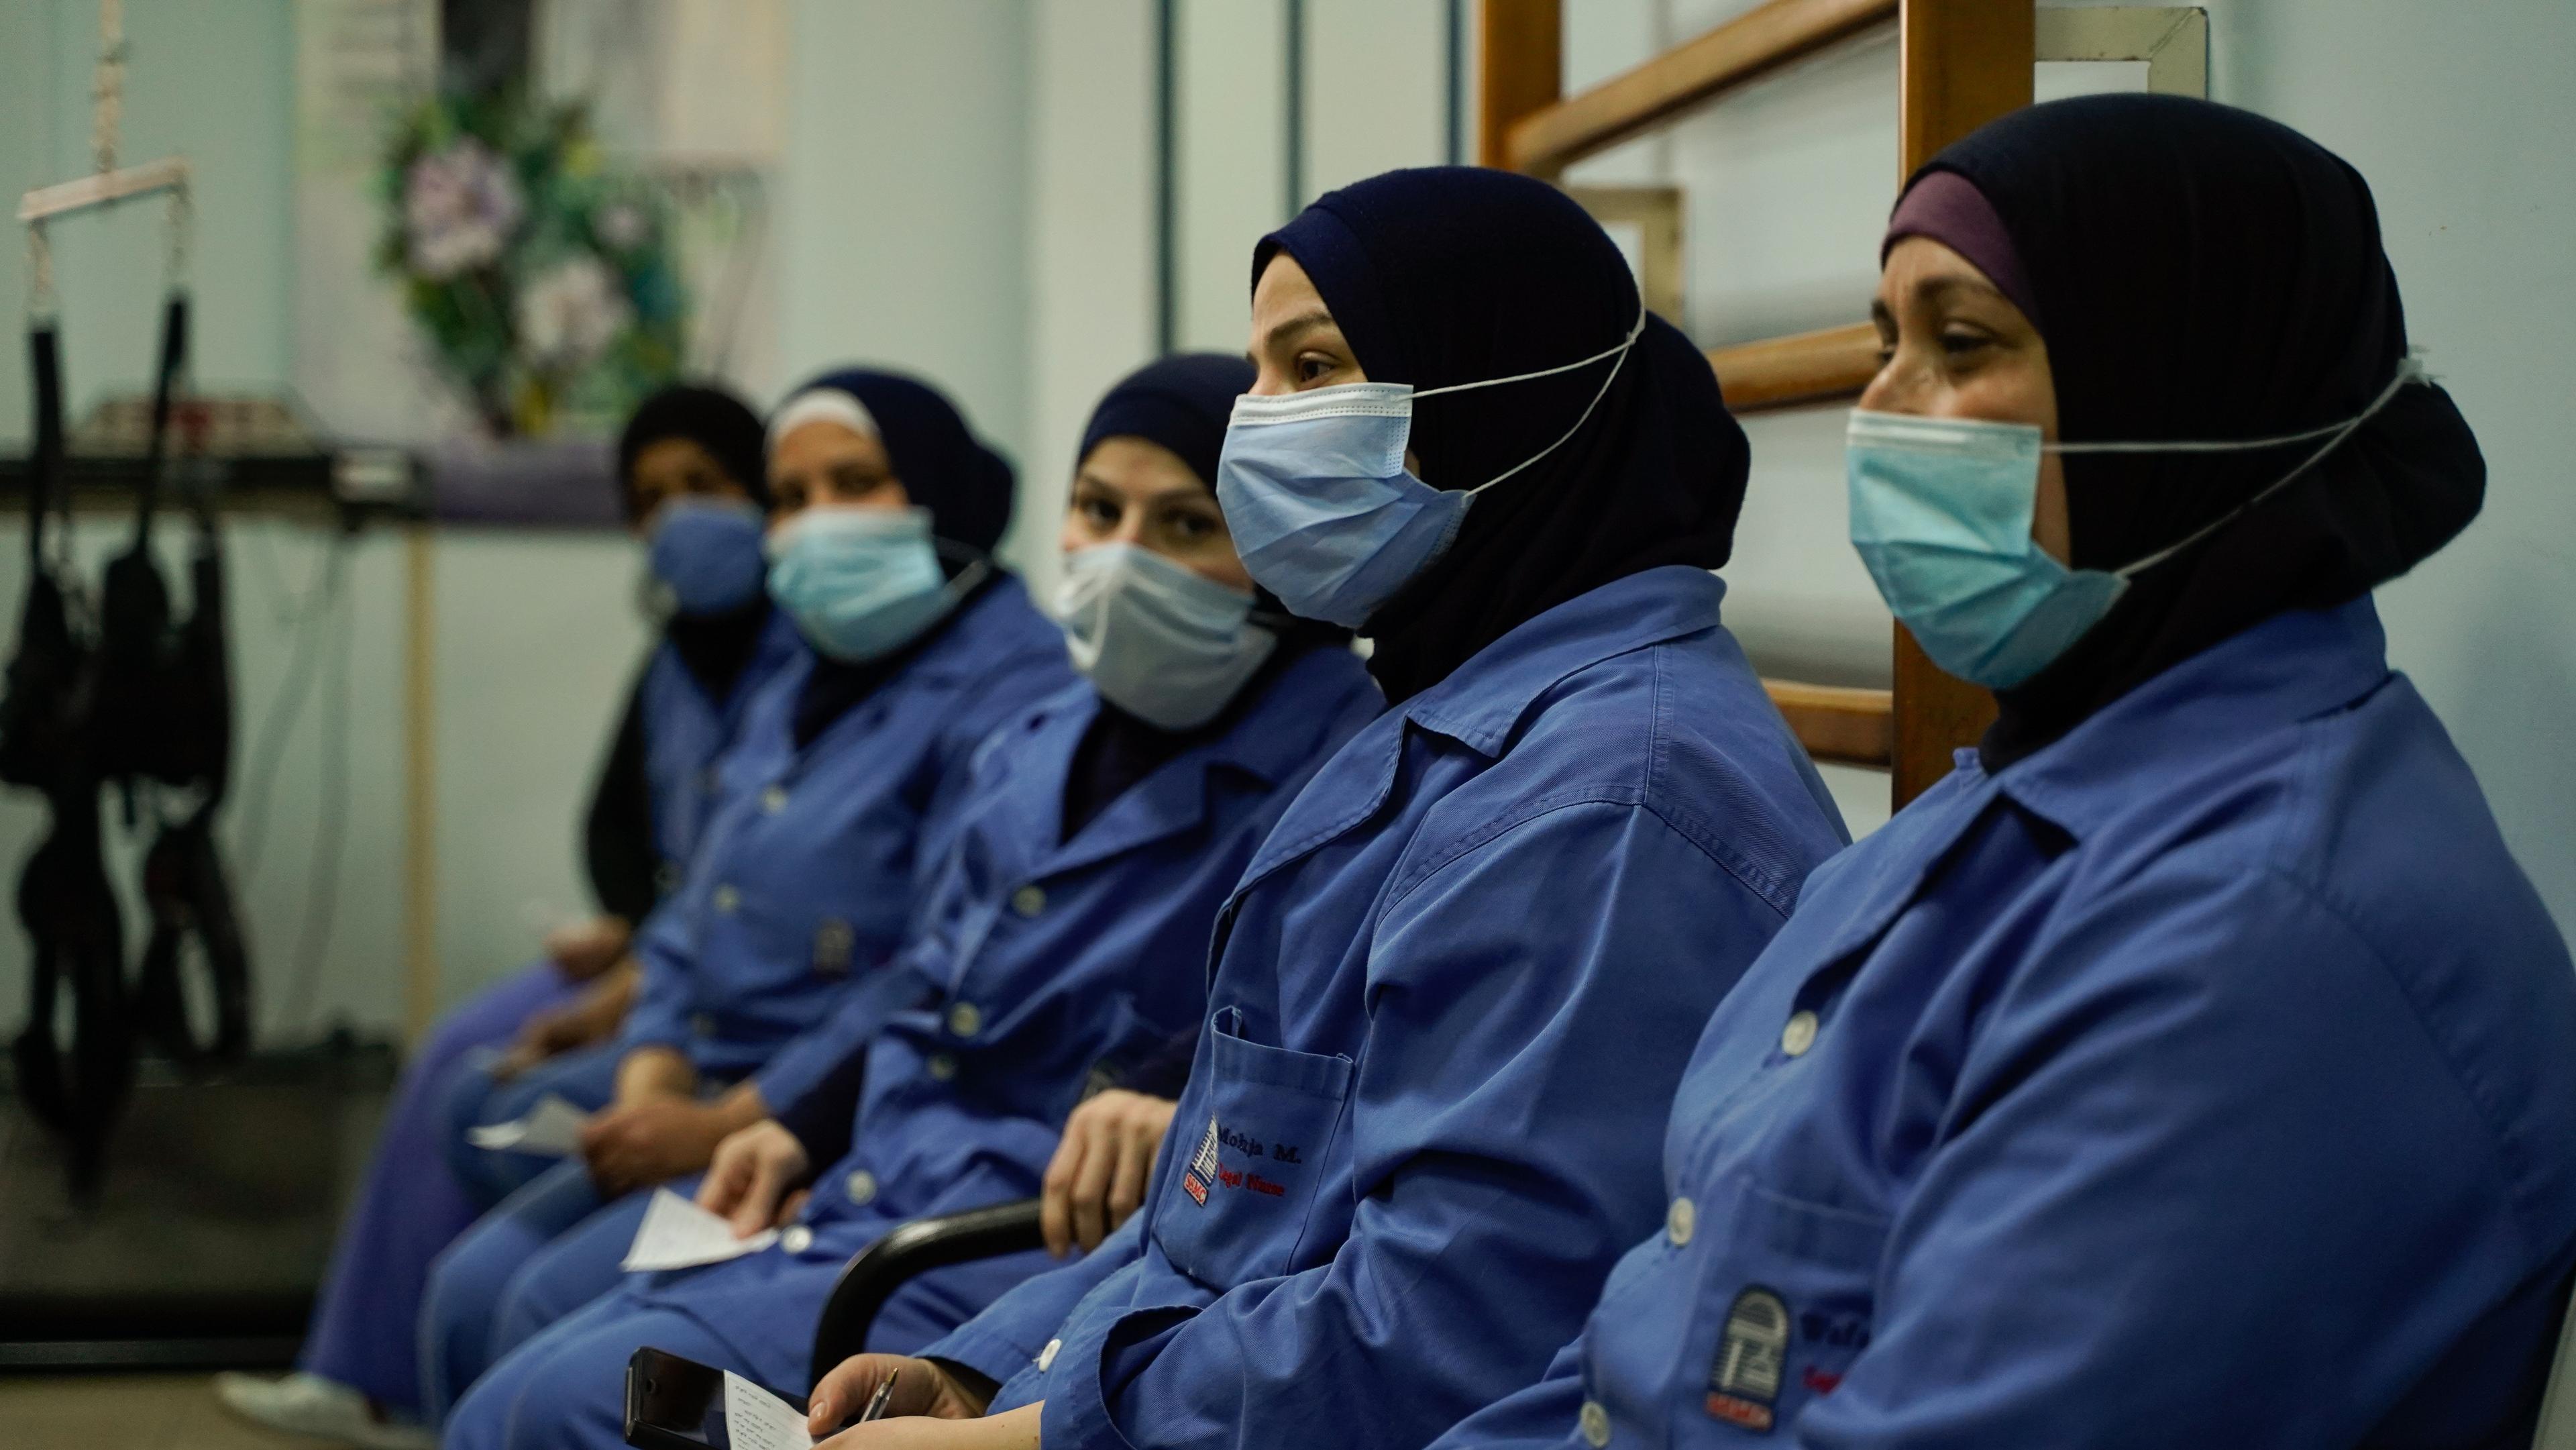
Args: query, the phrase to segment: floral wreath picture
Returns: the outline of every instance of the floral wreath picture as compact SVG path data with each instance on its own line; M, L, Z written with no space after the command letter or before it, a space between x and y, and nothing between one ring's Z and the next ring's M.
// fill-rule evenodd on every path
M496 437L542 437L566 419L615 419L682 369L688 314L667 202L647 179L611 168L579 104L536 110L509 96L444 95L424 102L404 117L394 133L381 182L388 220L376 260L402 287L404 310L429 344L437 370L468 398L486 430Z

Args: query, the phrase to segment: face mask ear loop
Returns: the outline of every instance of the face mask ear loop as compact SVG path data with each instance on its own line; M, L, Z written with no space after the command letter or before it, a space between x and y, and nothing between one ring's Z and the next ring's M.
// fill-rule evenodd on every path
M1472 390L1550 376L1584 367L1606 358L1616 358L1594 396L1572 426L1554 442L1506 472L1463 492L1470 499L1543 460L1574 437L1585 425L1624 366L1624 362L1642 332L1647 315L1642 305L1636 321L1621 343L1574 363L1514 376L1456 385L1414 393L1414 398Z
M2295 481L2336 449L2382 409L2404 387L2427 379L2421 352L2410 352L2400 363L2390 383L2367 408L2347 422L2283 438L2220 444L2078 445L2058 451L2242 451L2331 434L2327 441L2288 473L2231 510L2178 541L2112 573L2125 581L2170 559L2216 533Z

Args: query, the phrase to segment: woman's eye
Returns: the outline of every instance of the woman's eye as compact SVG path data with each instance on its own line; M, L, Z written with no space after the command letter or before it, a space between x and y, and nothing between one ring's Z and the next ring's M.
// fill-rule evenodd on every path
M1080 506L1084 520L1095 528L1105 531L1114 530L1119 521L1120 511L1116 506L1097 499L1084 501Z
M1181 539L1191 541L1203 540L1216 532L1216 526L1212 521L1198 514L1182 514L1171 517L1167 526L1172 534Z
M1298 378L1302 382L1312 382L1329 375L1337 370L1337 365L1332 359L1316 355L1306 355L1299 358L1296 365Z
M1989 344L1992 339L1980 332L1954 329L1944 331L1940 336L1941 345L1945 353L1955 356L1972 352Z

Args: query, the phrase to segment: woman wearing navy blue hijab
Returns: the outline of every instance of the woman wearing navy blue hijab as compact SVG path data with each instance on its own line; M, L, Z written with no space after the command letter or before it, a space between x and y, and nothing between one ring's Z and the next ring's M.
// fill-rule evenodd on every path
M729 742L757 686L798 652L793 631L774 616L761 589L760 527L766 496L760 418L722 387L680 384L639 403L618 441L615 481L624 516L647 548L661 632L628 699L586 812L582 853L598 914L548 933L543 957L449 1012L409 1051L357 1204L341 1232L295 1374L280 1380L220 1375L216 1387L227 1405L271 1427L388 1447L420 1441L417 1308L432 1258L507 1190L453 1174L442 1156L441 1103L451 1081L486 1054L501 1053L506 1076L614 1034L634 988L629 943L692 848L706 812L705 773Z
M1009 516L1013 475L934 389L899 375L855 370L827 375L793 395L769 420L767 592L809 647L756 697L717 778L715 803L682 883L638 938L641 985L620 1037L605 1049L501 1084L462 1084L456 1102L460 1157L508 1166L528 1181L439 1259L422 1319L424 1379L433 1409L442 1410L513 1336L595 1292L596 1264L532 1264L541 1248L619 1195L703 1168L718 1141L805 1091L838 1057L820 1027L854 999L878 1001L901 989L888 966L965 793L972 750L998 723L1069 682L1061 635L989 555ZM562 1163L464 1141L467 1128L508 1123L548 1091L589 1112L577 1161ZM633 1197L606 1212L642 1212Z
M1300 614L1360 627L1378 641L1371 666L1397 704L1325 764L1256 855L1217 923L1208 1022L1143 1209L1087 1258L1024 1286L913 1361L874 1355L847 1363L816 1392L816 1425L827 1430L892 1372L897 1413L961 1416L954 1443L1070 1446L1421 1445L1463 1412L1536 1375L1578 1323L1620 1247L1663 1217L1652 1147L1697 1026L1783 921L1802 879L1844 839L1822 787L1721 621L1719 579L1745 481L1746 451L1703 358L1667 324L1645 317L1623 258L1594 222L1552 187L1500 172L1450 168L1390 173L1328 195L1257 249L1251 324L1258 383L1232 414L1217 489L1250 574Z
M1036 1193L1060 1124L1086 1091L1121 1083L1205 1015L1204 946L1219 905L1300 784L1382 704L1344 635L1294 624L1261 606L1232 549L1208 483L1228 408L1253 379L1245 361L1200 355L1150 364L1108 395L1083 441L1063 533L1067 581L1056 599L1067 645L1088 676L1007 721L977 753L953 844L924 891L895 969L913 986L899 1010L841 1014L841 1063L776 1117L727 1138L697 1195L743 1236L778 1227L776 1245L693 1271L609 1276L608 1295L528 1341L489 1372L447 1421L450 1450L571 1445L611 1450L620 1443L623 1365L643 1343L798 1393L826 1298L849 1258L912 1217L981 1208ZM1047 1260L1027 1254L944 1269L905 1284L872 1323L873 1342L908 1350L944 1333ZM1140 1180L1155 1148L1146 1140L1132 1169Z
M1850 426L1854 536L1892 607L1943 664L1999 687L2004 716L1952 775L1810 880L1794 918L1711 1022L1680 1089L1663 1150L1673 1227L1632 1249L1548 1379L1457 1428L1448 1446L1785 1443L1818 1447L2086 1446L2473 1447L2527 1445L2576 1253L2576 976L2550 917L2505 848L2472 775L2411 683L2389 669L2370 590L2436 551L2478 511L2485 467L2452 400L2416 374L2368 186L2350 166L2282 125L2202 101L2104 96L2019 111L1946 150L1913 179L1889 227L1878 311L1888 357Z

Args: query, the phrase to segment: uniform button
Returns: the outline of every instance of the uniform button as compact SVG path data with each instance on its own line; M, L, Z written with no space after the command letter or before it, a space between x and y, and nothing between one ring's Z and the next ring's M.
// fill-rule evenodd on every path
M1781 1050L1790 1057L1802 1056L1813 1044L1817 1035L1819 1023L1816 1014L1808 1009L1794 1012L1785 1025L1781 1038Z
M788 793L784 787L773 784L765 789L760 798L762 809L769 814L775 814L784 809L788 800Z
M852 1171L845 1180L845 1190L848 1198L855 1205L863 1206L872 1202L878 1191L878 1184L872 1173L862 1169Z
M1062 1340L1058 1338L1049 1341L1043 1348L1036 1361L1036 1366L1043 1372L1050 1369L1062 1346Z
M1598 1450L1608 1445L1611 1438L1611 1427L1608 1414L1604 1406L1596 1401L1588 1400L1583 1403L1578 1417L1580 1431L1587 1444Z
M1033 918L1043 910L1047 899L1045 891L1036 885L1025 885L1013 893L1011 900L1012 909L1023 918Z
M715 1035L716 1023L711 1014L701 1012L692 1015L690 1019L690 1027L694 1035L701 1038L710 1038Z
M740 904L740 891L730 884L720 884L711 893L711 904L717 912L727 914L734 912Z
M782 1248L791 1255L803 1254L811 1245L814 1237L812 1230L806 1225L798 1224L786 1228L779 1241Z
M946 1082L951 1080L957 1075L958 1065L956 1059L946 1054L938 1054L929 1058L925 1064L928 1075L935 1081Z
M962 1001L953 1005L947 1015L947 1025L953 1034L962 1038L971 1038L978 1032L983 1024L980 1009L972 1003Z
M1695 1230L1695 1206L1689 1197L1675 1197L1668 1210L1667 1231L1669 1240L1676 1247L1688 1246Z

